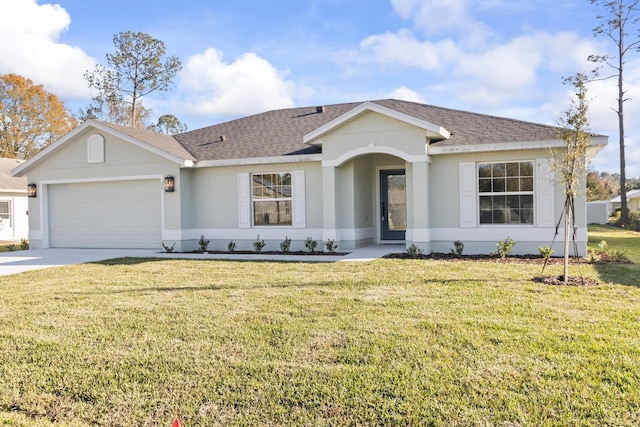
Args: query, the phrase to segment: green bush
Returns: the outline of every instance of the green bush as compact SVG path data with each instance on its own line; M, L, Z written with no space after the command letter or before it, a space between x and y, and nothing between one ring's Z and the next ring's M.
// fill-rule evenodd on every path
M554 252L554 250L549 246L542 246L538 248L538 250L541 256L544 260L548 260Z
M290 251L291 243L291 239L286 236L284 242L283 240L280 244L280 248L283 253L287 253Z
M259 236L258 234L256 241L252 242L254 243L252 244L256 253L261 253L263 248L267 245L266 244L265 241L259 238Z
M202 253L206 251L208 246L210 242L210 240L206 240L204 237L204 235L201 235L200 239L198 242L199 248L199 252Z
M508 236L506 240L501 240L497 243L498 253L502 259L503 259L509 256L517 242L512 239Z
M228 242L227 247L227 251L231 253L235 252L236 248L236 243L232 240Z
M163 242L161 242L161 244L163 248L165 253L172 253L174 252L174 248L176 243L175 242L170 246L167 245Z
M330 239L326 242L325 243L325 247L328 253L333 253L337 250L338 246L334 239Z
M311 236L307 237L304 244L306 248L307 248L309 252L315 252L315 250L317 246L317 241L313 240Z
M462 241L458 240L457 240L453 242L455 248L451 249L451 253L457 255L457 256L461 256L463 252L464 248L464 244Z
M588 263L607 262L611 262L615 263L626 262L630 260L628 252L626 250L610 248L606 241L602 240L598 245L598 248L590 252L587 258Z
M411 244L406 250L407 254L409 254L414 259L419 257L423 252L423 250L419 248L414 244Z

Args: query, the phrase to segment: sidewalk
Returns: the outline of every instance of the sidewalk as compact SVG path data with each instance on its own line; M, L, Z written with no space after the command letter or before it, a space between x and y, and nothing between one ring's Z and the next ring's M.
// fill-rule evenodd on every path
M390 253L404 252L404 245L373 245L353 250L348 255L297 255L263 254L214 254L184 253L165 253L155 250L133 249L64 249L60 248L40 249L0 253L0 276L4 276L32 270L48 268L59 266L101 261L114 258L131 257L170 259L199 259L249 261L321 262L368 262L382 257Z

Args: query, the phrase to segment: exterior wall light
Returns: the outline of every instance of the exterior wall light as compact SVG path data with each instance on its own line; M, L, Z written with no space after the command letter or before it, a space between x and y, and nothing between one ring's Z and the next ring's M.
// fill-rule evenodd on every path
M165 192L174 192L175 190L175 180L173 176L165 176L164 181L164 188Z
M29 183L27 186L27 193L28 197L33 198L37 197L37 184L33 183Z

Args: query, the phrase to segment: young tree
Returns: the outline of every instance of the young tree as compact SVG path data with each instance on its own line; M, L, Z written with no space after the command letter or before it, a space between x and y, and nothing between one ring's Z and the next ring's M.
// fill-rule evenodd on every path
M31 80L15 74L7 74L0 77L0 157L28 159L43 148L56 140L76 126L77 122L69 113L62 102L55 95L44 90L43 85L35 85Z
M555 173L557 182L562 185L564 189L565 201L561 219L564 214L564 284L568 284L569 262L569 249L570 229L573 229L573 239L575 243L577 226L575 225L574 204L575 197L579 194L580 185L586 181L586 156L591 140L591 134L588 129L589 125L588 118L587 84L590 80L588 76L582 73L564 79L564 83L573 85L575 92L575 96L571 101L569 108L559 120L559 124L563 129L561 136L566 144L566 149L553 153L552 169Z
M606 65L613 70L614 74L604 79L616 78L618 88L616 113L618 117L619 139L621 210L621 220L623 224L629 220L626 195L625 150L624 104L628 100L624 86L624 72L626 60L629 54L640 51L640 29L638 24L640 20L640 0L590 0L591 4L595 4L605 9L608 16L597 16L600 23L593 31L595 36L604 36L613 42L616 47L616 54L612 56L608 55L590 55L588 59L593 62ZM630 35L631 31L636 32L636 35Z
M182 123L175 115L166 114L159 117L157 124L150 126L150 129L163 134L173 135L186 132L188 128L186 124Z
M165 46L163 42L144 33L127 31L114 35L115 52L106 54L106 65L97 65L94 71L85 73L84 77L88 84L89 88L95 90L96 94L93 98L93 105L86 111L96 114L106 115L110 121L121 123L126 119L130 127L144 127L145 111L149 114L151 110L145 110L141 105L141 98L155 91L164 92L169 90L173 79L182 68L180 60L174 56L165 57Z

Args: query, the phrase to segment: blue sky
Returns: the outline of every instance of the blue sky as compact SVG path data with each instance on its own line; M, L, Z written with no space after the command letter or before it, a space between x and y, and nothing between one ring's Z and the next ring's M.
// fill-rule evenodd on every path
M104 60L105 54L113 51L112 35L127 30L145 32L165 42L168 53L179 57L185 66L176 79L173 91L161 96L149 96L143 101L156 115L175 114L192 129L275 108L317 105L394 97L446 107L552 124L567 106L570 88L562 85L562 77L593 68L586 60L589 54L610 52L614 46L591 35L598 14L604 13L587 0L536 1L490 0L325 0L215 1L207 0L155 1L135 0L0 0L0 74L16 73L32 79L60 97L74 111L89 104L90 93L82 74ZM609 146L595 158L591 165L599 171L618 171L618 147L614 81L594 83L590 89L592 131L609 135ZM626 105L627 135L627 175L640 177L640 54L628 60L626 83L630 99Z

